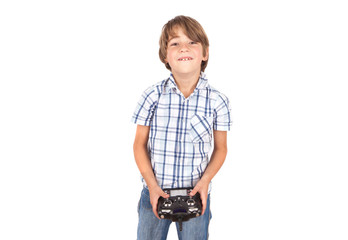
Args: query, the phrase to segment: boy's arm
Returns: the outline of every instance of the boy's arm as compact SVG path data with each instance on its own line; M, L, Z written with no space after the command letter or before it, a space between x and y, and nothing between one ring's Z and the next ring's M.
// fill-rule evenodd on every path
M191 196L195 195L198 191L200 193L202 201L202 216L204 213L206 208L206 204L207 200L209 184L213 178L219 170L223 164L225 160L227 153L227 131L220 131L214 130L214 149L209 163L202 177L198 182L192 191Z
M163 192L163 190L158 186L157 181L153 172L147 148L147 144L148 140L150 127L148 126L137 125L136 135L133 146L135 160L140 172L144 179L149 189L150 195L150 201L153 208L153 211L156 217L159 218L157 211L157 203L160 196L168 199L169 195Z

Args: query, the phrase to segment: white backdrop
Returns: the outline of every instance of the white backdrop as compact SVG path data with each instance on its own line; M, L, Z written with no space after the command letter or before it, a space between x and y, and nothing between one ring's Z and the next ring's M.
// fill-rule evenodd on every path
M277 240L296 239L348 239L348 178L347 174L348 118L347 110L348 22L347 8L343 1L202 1L82 1L72 0L68 1L1 1L0 6L0 154L0 240L19 239L74 239L136 239L137 205L142 187L132 151L135 127L129 120L142 91L152 84L170 75L158 58L158 42L161 29L166 22L177 15L188 15L198 20L205 29L210 40L210 59L206 72L211 84L230 98L234 123L228 138L229 151L225 164L213 181L212 206L213 217L210 227L210 239L254 240L259 239ZM168 239L176 239L174 226L170 231Z

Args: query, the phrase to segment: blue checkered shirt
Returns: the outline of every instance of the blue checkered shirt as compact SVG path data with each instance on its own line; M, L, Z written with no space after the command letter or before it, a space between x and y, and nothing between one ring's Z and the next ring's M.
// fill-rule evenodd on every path
M175 82L172 74L166 79L152 86L145 90L140 99L134 112L132 119L134 123L150 127L148 143L148 150L153 170L160 188L173 188L194 187L202 176L209 162L212 148L213 134L213 130L226 131L230 129L232 123L230 113L229 101L227 97L209 85L204 73L202 72L195 90L188 98L185 98L178 88ZM146 188L146 184L143 178L142 180Z

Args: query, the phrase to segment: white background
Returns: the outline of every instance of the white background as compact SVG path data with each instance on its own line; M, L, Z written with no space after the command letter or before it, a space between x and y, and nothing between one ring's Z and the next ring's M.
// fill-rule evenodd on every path
M348 240L348 150L347 104L348 56L348 8L343 1L202 1L70 1L1 1L0 8L0 235L1 240L20 239L70 239L136 239L137 205L142 187L132 151L135 128L130 119L141 93L149 86L168 77L169 73L158 58L158 42L162 25L177 15L188 15L198 20L206 30L210 41L210 58L206 72L211 85L226 94L231 102L234 123L228 138L229 151L225 164L213 181L212 206L213 217L210 227L210 239L257 240L315 239ZM168 239L176 239L174 226L170 231Z

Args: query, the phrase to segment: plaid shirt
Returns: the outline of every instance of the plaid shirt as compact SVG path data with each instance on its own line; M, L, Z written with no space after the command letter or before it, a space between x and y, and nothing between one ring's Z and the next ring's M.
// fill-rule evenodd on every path
M150 126L150 130L148 144L148 150L151 161L152 167L158 183L161 188L173 188L194 187L196 183L200 180L208 164L212 148L213 134L213 130L225 131L229 130L232 123L230 115L229 101L227 97L209 85L204 73L202 71L197 86L193 93L186 99L177 87L172 74L169 78L158 83L145 90L138 103L132 118L134 123L146 126ZM146 188L146 184L143 178L142 180Z

